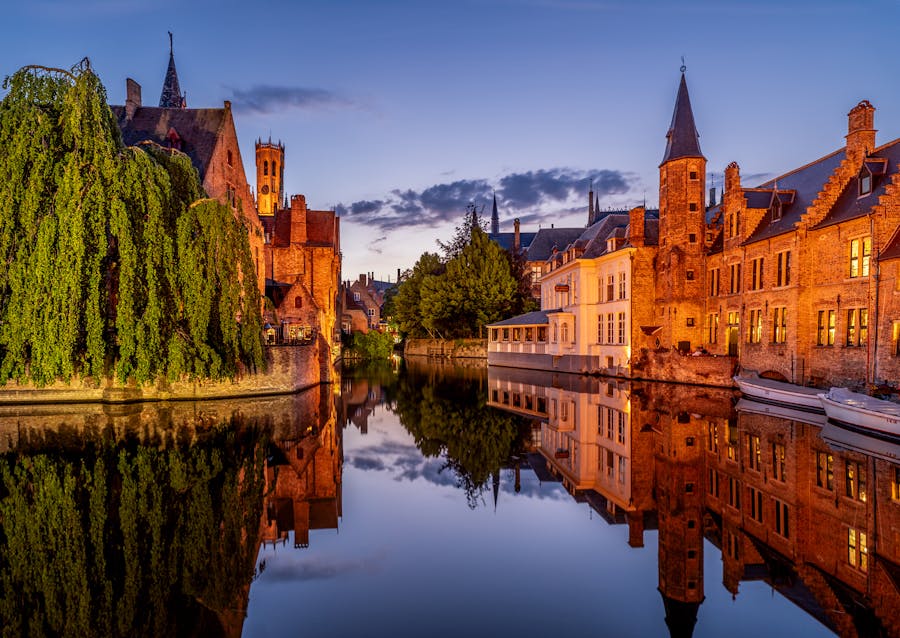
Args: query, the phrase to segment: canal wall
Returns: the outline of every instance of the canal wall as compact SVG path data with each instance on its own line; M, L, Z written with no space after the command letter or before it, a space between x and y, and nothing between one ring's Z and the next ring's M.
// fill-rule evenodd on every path
M407 339L404 345L404 357L420 356L455 359L487 359L487 339L458 339L454 340L432 339Z
M641 348L631 363L632 378L636 379L664 381L685 384L724 387L734 387L733 377L736 372L737 358L728 356L704 354L682 354L676 349L657 349Z
M271 346L265 348L266 367L264 371L238 373L234 378L214 381L208 380L183 379L174 381L160 380L154 383L137 384L132 382L123 383L111 376L100 380L76 377L68 382L59 381L43 386L10 382L0 387L0 404L57 403L89 402L106 403L126 403L148 401L173 401L273 395L296 392L330 380L331 357L323 354L324 350L316 345L302 346Z

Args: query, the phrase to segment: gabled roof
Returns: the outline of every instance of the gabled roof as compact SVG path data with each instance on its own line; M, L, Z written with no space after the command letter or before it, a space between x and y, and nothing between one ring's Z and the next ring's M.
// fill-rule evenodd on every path
M897 171L898 162L900 162L900 139L896 139L876 149L865 162L866 166L873 175L872 190L868 195L859 196L859 174L855 175L848 183L824 219L813 228L821 228L867 215L878 202L879 197L884 194L886 186L890 183L892 175Z
M550 256L554 247L561 251L578 239L585 230L584 228L543 228L538 231L528 246L526 255L528 261L534 262L539 261L546 261Z
M501 233L491 233L487 236L502 248L508 251L513 248L515 239L515 232L503 232ZM520 232L520 248L526 251L533 240L536 234L535 232Z
M667 145L662 164L674 159L689 157L703 157L699 143L699 137L694 120L684 73L682 72L681 78L672 119L667 135Z
M494 323L488 324L489 327L521 325L536 325L549 324L548 314L557 311L553 310L539 310L520 315Z
M778 191L793 191L793 203L782 206L782 217L774 222L769 214L765 216L751 236L743 242L747 244L793 231L800 220L832 174L844 159L846 149L842 148L811 163L763 183L754 189L748 189L744 192L767 191L769 199L761 208L767 208L771 199L771 193L777 184Z
M611 214L604 217L590 228L595 231L591 240L582 256L583 259L591 259L602 255L607 252L607 240L612 236L624 236L624 231L630 220L629 214ZM621 231L621 235L616 234Z
M139 107L131 119L127 119L124 106L112 106L111 108L117 119L124 143L128 145L135 145L143 141L151 141L165 147L170 146L169 131L174 129L181 141L181 151L187 154L200 174L201 180L204 179L226 117L226 108L191 109L150 107Z

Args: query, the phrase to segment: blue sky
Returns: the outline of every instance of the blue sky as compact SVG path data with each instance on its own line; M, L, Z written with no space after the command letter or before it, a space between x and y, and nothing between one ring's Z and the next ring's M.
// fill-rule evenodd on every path
M835 1L660 1L594 0L318 1L38 0L5 7L0 33L0 74L6 75L27 64L68 67L87 55L106 86L112 103L123 103L126 76L142 84L145 104L157 103L168 55L167 30L175 33L176 64L189 107L210 107L232 99L245 165L252 172L254 139L271 136L286 142L286 191L305 194L310 206L341 211L345 279L370 271L384 279L411 265L423 250L436 250L435 238L448 236L471 198L490 211L490 192L497 189L504 231L520 216L525 231L552 224L578 227L586 221L586 189L591 175L601 187L601 206L624 207L657 200L657 174L684 56L696 120L710 172L720 175L729 161L738 161L746 180L788 171L842 146L847 112L862 98L874 103L880 142L900 137L900 83L892 63L900 12L899 0Z

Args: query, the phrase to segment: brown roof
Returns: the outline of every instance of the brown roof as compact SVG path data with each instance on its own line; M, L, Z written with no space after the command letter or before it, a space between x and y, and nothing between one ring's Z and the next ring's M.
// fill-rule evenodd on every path
M124 143L130 146L149 140L166 147L170 147L169 130L174 129L181 141L181 150L190 157L202 180L205 176L220 134L220 130L225 120L226 112L224 108L189 109L177 108L139 107L130 121L126 119L124 106L111 106L113 112L117 119Z

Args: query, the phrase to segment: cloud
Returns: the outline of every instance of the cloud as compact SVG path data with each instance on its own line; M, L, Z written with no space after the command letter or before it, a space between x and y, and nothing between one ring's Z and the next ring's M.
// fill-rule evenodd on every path
M490 202L495 191L505 219L513 214L525 224L536 224L557 220L566 215L585 212L588 189L592 179L595 193L608 202L610 197L623 196L633 192L640 180L636 174L609 169L588 171L560 167L505 174L495 184L487 179L465 179L431 185L419 191L411 189L395 189L382 198L337 204L335 210L350 223L364 224L383 233L404 228L432 228L461 220L467 205L472 202L484 207L483 217L490 216Z
M256 85L246 89L227 87L231 93L230 99L233 104L235 111L246 113L267 114L293 108L305 110L319 110L335 108L353 108L361 106L358 102L333 91L319 88L266 85Z
M320 580L324 580L356 573L376 573L381 570L384 560L384 555L377 555L370 558L343 561L314 557L299 563L283 561L276 561L272 566L261 565L260 578L265 578L266 581L285 582L296 582Z
M366 471L373 470L382 470L386 468L385 464L381 459L373 457L367 457L355 456L348 459L348 464L353 467Z

